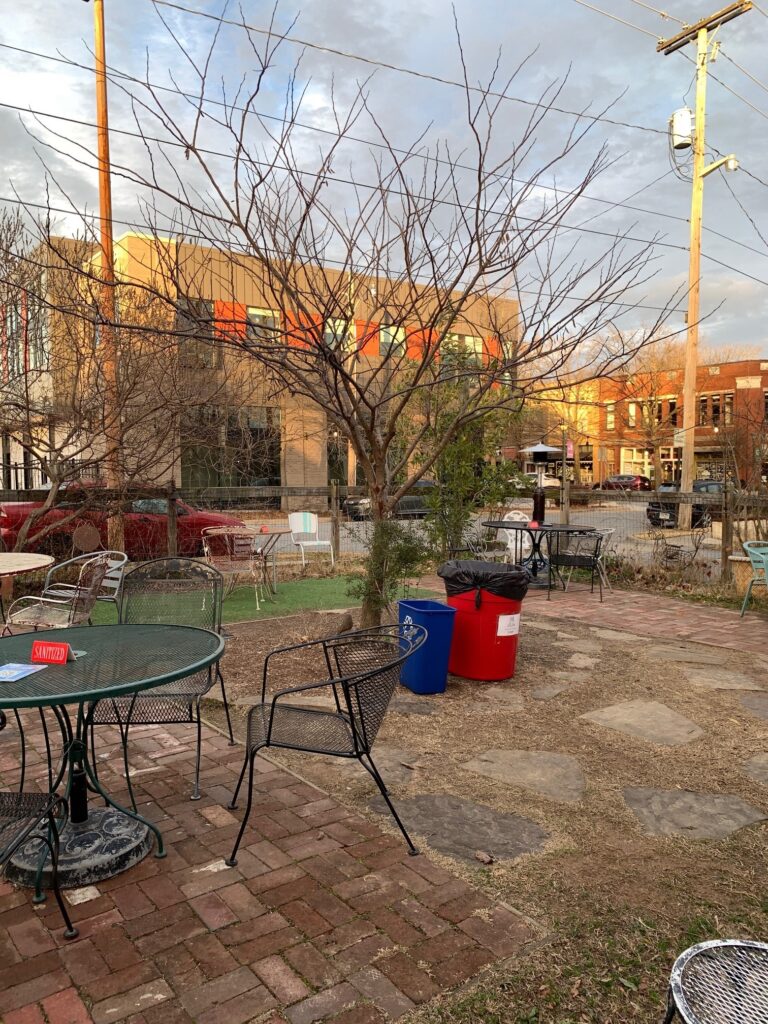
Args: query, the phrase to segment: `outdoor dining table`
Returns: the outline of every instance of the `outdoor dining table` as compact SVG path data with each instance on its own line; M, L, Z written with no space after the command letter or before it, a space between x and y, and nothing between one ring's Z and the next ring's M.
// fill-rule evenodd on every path
M230 534L236 532L238 536L251 535L255 541L259 541L262 580L271 596L275 596L277 589L276 562L273 556L271 580L268 570L269 557L274 554L275 549L280 537L288 535L292 532L288 526L235 528L231 527L214 527L206 529L206 535L211 536ZM232 570L233 575L237 575L243 571L240 567L235 566ZM221 572L227 572L217 565Z
M48 555L23 552L11 552L9 553L0 553L0 617L5 621L5 601L12 596L13 577L26 573L49 568L54 562L54 558Z
M530 570L531 576L531 586L550 586L549 573L549 563L547 557L542 553L541 546L545 535L555 533L579 535L593 533L595 528L589 526L551 523L540 523L533 527L530 523L512 520L491 520L481 522L484 527L496 530L514 530L525 531L531 539L531 552L522 559L522 564Z
M37 671L18 680L0 679L0 710L39 709L49 759L53 740L61 740L62 756L52 778L52 789L68 801L69 819L62 831L58 874L63 887L81 887L108 878L142 860L156 842L156 857L166 856L161 833L156 824L120 804L105 790L98 777L92 731L92 722L96 701L134 697L138 692L192 675L218 661L224 651L224 639L213 631L181 625L124 624L76 627L15 635L0 640L0 669L10 664L31 664L31 646L36 640L67 642L77 658L64 664L47 664ZM8 879L40 889L48 878L36 844L28 844L15 854L6 871ZM105 806L89 806L88 791L102 798ZM51 710L56 724L46 722L45 711Z

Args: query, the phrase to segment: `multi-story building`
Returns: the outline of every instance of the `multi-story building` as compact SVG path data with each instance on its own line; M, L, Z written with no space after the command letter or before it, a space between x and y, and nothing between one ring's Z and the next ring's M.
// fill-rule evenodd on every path
M680 475L683 437L683 369L664 369L617 376L600 382L598 403L592 414L593 477L597 482L615 473L639 473L660 481L677 479ZM768 471L768 361L752 359L699 366L697 376L694 451L696 477L720 479L729 476L751 486L757 486Z
M359 377L394 354L417 354L424 341L417 329L376 322L376 280L349 292L353 316L325 318L320 312L309 317L278 310L255 260L170 240L160 240L130 233L115 242L116 298L127 327L112 332L125 337L118 351L121 431L126 444L126 471L133 479L156 484L174 481L185 488L278 485L293 488L325 487L332 478L343 484L357 482L355 460L337 429L330 427L322 408L292 390L247 351L249 341L260 344L278 335L299 349L308 347L318 331L329 346L348 346L359 354ZM45 430L49 452L93 468L104 455L104 440L96 426L84 440L72 430L71 419L91 415L77 389L99 389L99 251L65 239L56 239L34 288L5 303L0 340L0 368L5 395L13 393L21 415L2 417L2 487L12 488L41 486L46 468L36 463L21 435ZM480 363L501 350L493 325L516 323L516 303L500 299L493 302L494 315L484 316L481 302L456 320L449 340ZM321 278L338 291L340 273L322 267ZM34 395L35 416L24 415L24 397ZM184 294L179 286L182 278L190 283Z

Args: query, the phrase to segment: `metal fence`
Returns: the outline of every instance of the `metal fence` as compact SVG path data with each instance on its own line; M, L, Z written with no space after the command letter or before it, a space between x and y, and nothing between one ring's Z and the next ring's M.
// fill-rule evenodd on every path
M590 526L608 534L607 545L617 558L638 566L690 567L713 579L728 574L731 553L740 555L743 540L768 538L768 496L727 489L723 494L581 490L565 495L554 490L547 492L546 521ZM344 515L344 497L363 493L361 488L331 487L300 488L276 487L177 489L147 487L121 499L130 512L132 498L174 495L195 508L228 513L250 524L285 527L289 511L316 511L319 517L319 538L332 541L339 555L359 556L367 550L372 525L366 521L351 521ZM498 519L513 508L532 515L532 495L509 498L501 509L477 509L472 513L473 527L485 519ZM0 501L44 500L46 490L13 490L0 491ZM280 561L297 561L298 552L289 535L281 536L275 550ZM155 533L154 550L145 552L147 556L167 554L163 528ZM423 523L411 517L408 528L423 533ZM690 526L683 525L687 517L680 509L690 508Z

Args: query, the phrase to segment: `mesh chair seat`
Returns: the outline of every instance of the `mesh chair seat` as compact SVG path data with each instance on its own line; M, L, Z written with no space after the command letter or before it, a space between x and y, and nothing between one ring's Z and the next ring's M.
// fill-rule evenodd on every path
M86 623L90 613L86 611L81 615L72 616L72 607L70 603L60 606L42 603L30 604L9 613L6 621L8 625L28 626L36 628L47 627L52 628L59 627L63 628Z
M340 755L355 756L355 745L352 730L348 720L339 713L319 711L276 703L269 745L289 747L295 749ZM272 703L254 705L248 714L247 745L249 751L266 746Z
M48 793L16 792L0 792L0 863L12 852L20 837L31 830L44 819L55 801Z
M214 678L205 670L190 676L140 692L135 699L129 697L100 700L96 706L93 717L94 724L120 724L128 722L130 714L130 724L165 724L190 721L191 705L211 688Z
M673 967L670 981L668 1021L673 1019L676 1011L687 1024L748 1024L768 1021L768 944L734 940L712 940L692 947L680 956Z

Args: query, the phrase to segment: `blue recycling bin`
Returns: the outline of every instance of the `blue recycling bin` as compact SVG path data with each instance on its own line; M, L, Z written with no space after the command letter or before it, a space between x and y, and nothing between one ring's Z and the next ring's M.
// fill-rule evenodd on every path
M438 601L423 599L399 600L399 621L401 625L418 624L426 628L428 635L422 646L406 660L401 669L400 682L414 692L422 695L445 692L448 670L448 664L456 609Z

